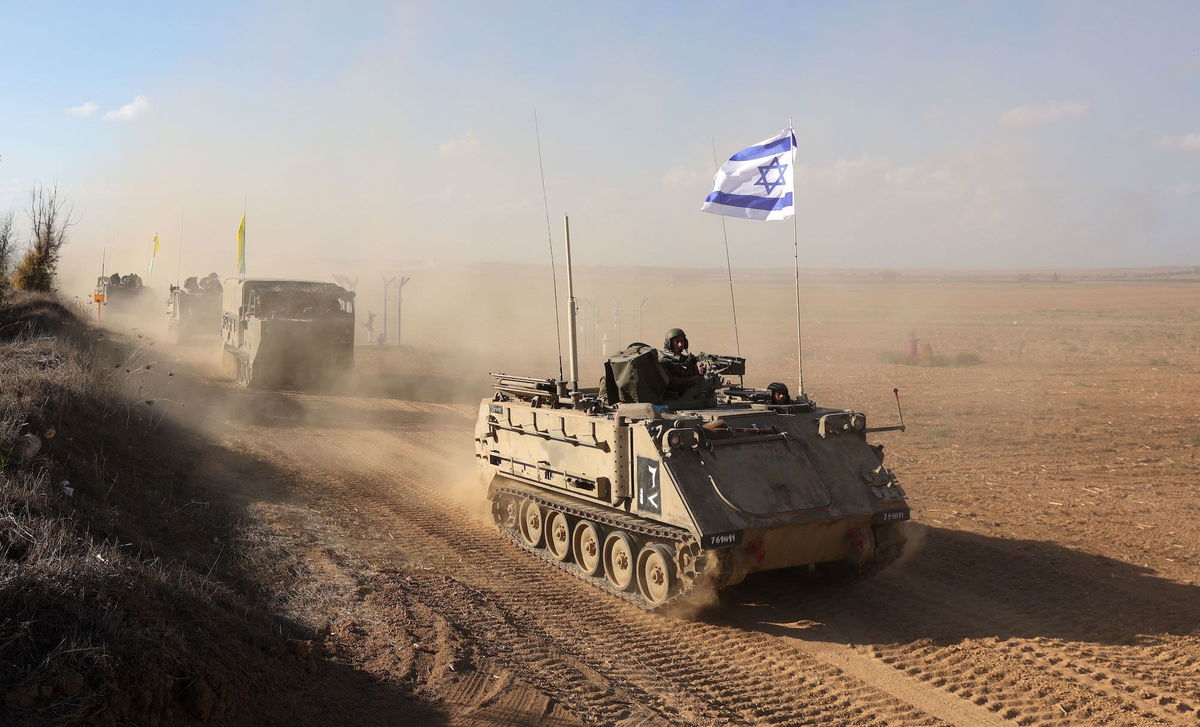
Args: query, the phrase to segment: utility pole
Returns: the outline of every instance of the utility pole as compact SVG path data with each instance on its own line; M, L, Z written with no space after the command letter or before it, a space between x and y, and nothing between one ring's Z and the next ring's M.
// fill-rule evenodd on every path
M384 315L382 341L382 345L386 345L387 341L388 330L388 289L397 278L393 276L390 280L382 276L383 284L383 289L384 301L383 305Z
M402 289L406 283L410 281L411 277L401 277L397 286L397 347L402 344L401 332L402 320L401 316L402 308Z
M618 299L614 303L614 325L616 333L615 342L614 346L616 351L620 351L624 348L621 344L623 340L622 336L621 307L622 300Z
M598 303L598 299L580 299L580 301L588 306L588 314L585 318L585 324L584 328L587 333L588 346L592 356L594 357L599 346L599 328L598 313L597 309Z
M643 331L643 309L648 299L647 297L643 297L639 305L638 330L638 337L639 341L644 342Z

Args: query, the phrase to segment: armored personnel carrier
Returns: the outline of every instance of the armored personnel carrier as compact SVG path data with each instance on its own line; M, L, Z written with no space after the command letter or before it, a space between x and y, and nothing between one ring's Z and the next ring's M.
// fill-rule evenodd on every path
M202 278L192 277L187 278L182 286L170 285L167 306L167 330L169 339L176 342L186 342L199 336L220 335L222 318L222 285L215 272Z
M152 314L154 309L154 296L151 288L145 286L140 276L135 273L123 275L115 273L109 275L102 275L98 277L92 300L98 305L103 306L107 314L119 316L138 316L144 314Z
M611 593L649 609L658 609L701 587L719 588L740 582L748 573L806 566L856 575L880 569L900 556L904 541L897 524L910 518L904 491L884 462L883 446L869 443L866 435L904 426L869 428L863 412L820 406L803 395L795 399L737 385L725 377L745 374L744 359L708 356L704 382L683 398L668 399L668 377L654 348L637 343L607 361L601 387L578 388L572 305L568 308L572 381L493 374L495 395L481 403L475 430L475 446L486 498L497 526L526 550Z
M354 360L354 294L335 284L322 282L262 279L230 279L224 283L224 310L221 320L224 363L228 374L243 386L318 388L333 384L352 371Z

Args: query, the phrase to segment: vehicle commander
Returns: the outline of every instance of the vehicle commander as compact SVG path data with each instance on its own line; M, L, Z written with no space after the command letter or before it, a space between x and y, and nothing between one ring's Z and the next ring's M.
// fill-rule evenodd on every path
M785 383L777 382L773 382L766 387L770 393L770 403L777 405L790 404L792 402L788 388Z
M660 354L659 360L668 376L666 391L668 399L681 396L690 389L705 382L705 377L700 373L697 357L689 352L689 343L685 332L678 328L672 328L665 335L663 348Z

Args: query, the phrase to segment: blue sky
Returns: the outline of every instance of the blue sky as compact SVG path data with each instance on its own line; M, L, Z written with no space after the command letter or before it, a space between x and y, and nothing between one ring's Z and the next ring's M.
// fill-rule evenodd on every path
M721 3L80 3L0 5L0 210L21 206L32 184L55 182L72 197L79 220L63 265L98 259L100 247L113 246L118 267L142 264L147 242L157 230L171 256L184 215L189 264L229 272L232 234L244 204L249 210L251 262L286 269L338 258L367 266L411 260L540 262L545 254L545 227L532 118L538 109L552 218L571 213L583 262L713 265L723 262L718 219L696 211L711 182L713 142L721 157L778 132L792 118L799 141L797 176L798 221L805 264L820 267L1082 267L1197 264L1200 186L1200 4L1052 2L774 3ZM785 265L791 258L792 224L730 221L735 266Z

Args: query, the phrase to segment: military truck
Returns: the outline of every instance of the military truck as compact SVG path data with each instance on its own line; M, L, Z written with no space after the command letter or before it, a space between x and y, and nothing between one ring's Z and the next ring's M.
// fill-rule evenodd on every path
M862 575L886 566L900 555L905 539L897 524L910 518L904 490L884 463L884 446L868 442L867 435L904 426L868 427L865 413L820 405L802 395L777 404L769 391L740 386L746 363L737 357L707 357L702 396L693 389L685 399L668 397L669 378L653 347L636 343L607 361L600 387L579 388L574 323L574 295L569 291L570 379L563 380L493 374L495 394L480 404L474 436L484 495L499 529L526 550L620 598L655 611L700 588L719 588L740 582L749 573L802 567L841 577ZM568 242L568 291L571 286ZM725 376L739 376L736 385Z
M202 278L194 276L187 278L182 286L170 285L167 303L167 330L169 339L176 342L186 342L200 336L220 336L222 319L223 287L216 272Z
M230 279L224 283L224 310L221 321L224 365L228 374L243 386L321 388L335 384L354 369L354 293L332 283L308 281L261 279Z

